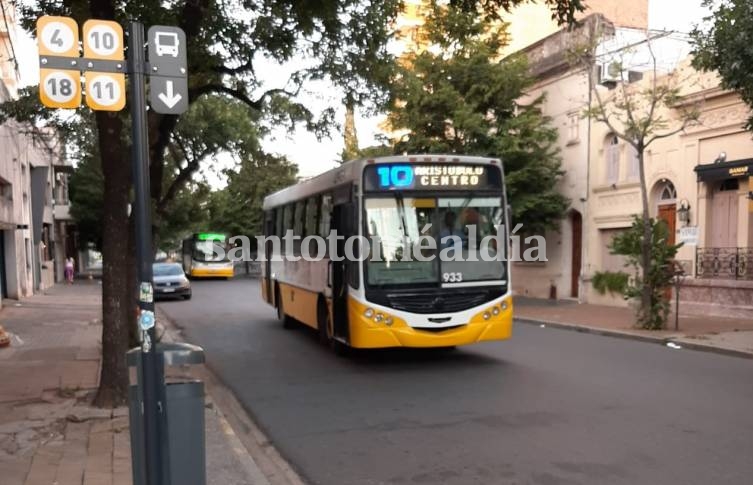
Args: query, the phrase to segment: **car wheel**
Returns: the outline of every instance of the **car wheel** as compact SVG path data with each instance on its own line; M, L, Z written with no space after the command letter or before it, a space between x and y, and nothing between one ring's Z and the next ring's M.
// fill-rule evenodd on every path
M186 300L190 300L192 296L192 294L190 293L186 295L185 294L183 298Z

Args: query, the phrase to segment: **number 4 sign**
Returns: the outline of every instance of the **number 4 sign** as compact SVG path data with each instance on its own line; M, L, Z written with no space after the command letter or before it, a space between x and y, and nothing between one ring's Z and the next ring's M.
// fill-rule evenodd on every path
M84 23L83 29L84 45L84 57L88 59L120 61L124 60L123 47L123 29L117 22L97 20L89 20ZM86 72L86 102L89 107L95 110L118 111L124 109L126 96L125 85L125 74L121 73L100 72L94 70Z
M56 108L77 108L81 102L81 88L79 68L74 64L70 64L64 68L41 68L40 73L40 96L42 103L46 106ZM75 59L79 57L79 45L78 25L73 19L65 17L44 16L37 21L37 30L39 42L39 56L57 56Z

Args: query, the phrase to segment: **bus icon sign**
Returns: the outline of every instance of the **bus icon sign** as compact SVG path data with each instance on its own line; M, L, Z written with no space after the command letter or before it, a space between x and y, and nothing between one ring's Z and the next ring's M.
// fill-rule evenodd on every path
M161 114L178 115L186 111L188 107L188 101L186 36L183 30L175 26L154 25L148 29L148 55L150 64L149 75L149 102L154 111Z
M173 32L156 32L155 37L155 52L157 56L169 56L177 58L179 55L179 51L180 41L177 33Z

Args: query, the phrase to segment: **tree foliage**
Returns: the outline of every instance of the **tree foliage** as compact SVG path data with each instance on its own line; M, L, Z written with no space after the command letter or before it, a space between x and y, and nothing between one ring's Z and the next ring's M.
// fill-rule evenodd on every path
M563 173L556 146L557 132L540 108L545 98L540 97L524 105L520 101L534 81L529 77L527 62L523 57L515 56L498 61L498 53L507 40L504 24L489 22L480 17L450 8L435 8L425 27L429 44L436 47L409 55L394 84L389 123L393 129L408 131L395 145L395 153L455 153L502 158L504 165L507 185L515 222L523 222L527 231L534 232L556 227L567 206L567 201L556 189L557 182Z
M632 267L634 271L634 280L623 289L625 297L641 300L645 291L650 293L649 307L642 306L638 308L637 324L641 327L648 330L660 330L665 327L669 311L669 303L665 295L666 289L671 285L673 277L673 260L682 244L668 245L669 231L666 221L649 218L650 231L651 236L650 245L650 262L648 268L644 267L642 259L645 223L642 217L635 216L631 228L615 237L610 246L610 253L627 257L626 266Z
M705 19L707 25L697 26L690 32L695 42L693 65L697 68L710 71L717 71L722 79L722 87L736 91L747 105L753 107L753 3L748 0L705 0L702 6L714 9L712 15ZM753 131L753 116L748 120L747 129Z
M251 250L255 249L255 236L263 234L263 199L269 194L295 183L297 179L297 167L283 157L268 154L260 152L245 154L236 168L227 171L228 183L224 189L212 193L208 207L211 229L234 235L244 235L251 238Z

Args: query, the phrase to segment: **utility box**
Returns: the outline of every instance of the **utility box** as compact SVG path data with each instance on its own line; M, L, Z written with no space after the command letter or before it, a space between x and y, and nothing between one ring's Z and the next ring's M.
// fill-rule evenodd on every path
M162 467L165 485L206 485L206 473L204 383L198 380L178 377L168 371L165 380L165 414L166 438L162 444ZM127 354L128 367L136 371L136 383L129 386L129 415L133 485L146 485L145 451L143 445L144 434L143 393L140 380L141 370L140 348L133 348ZM200 347L183 343L160 343L153 350L157 355L160 369L204 363L204 352Z

